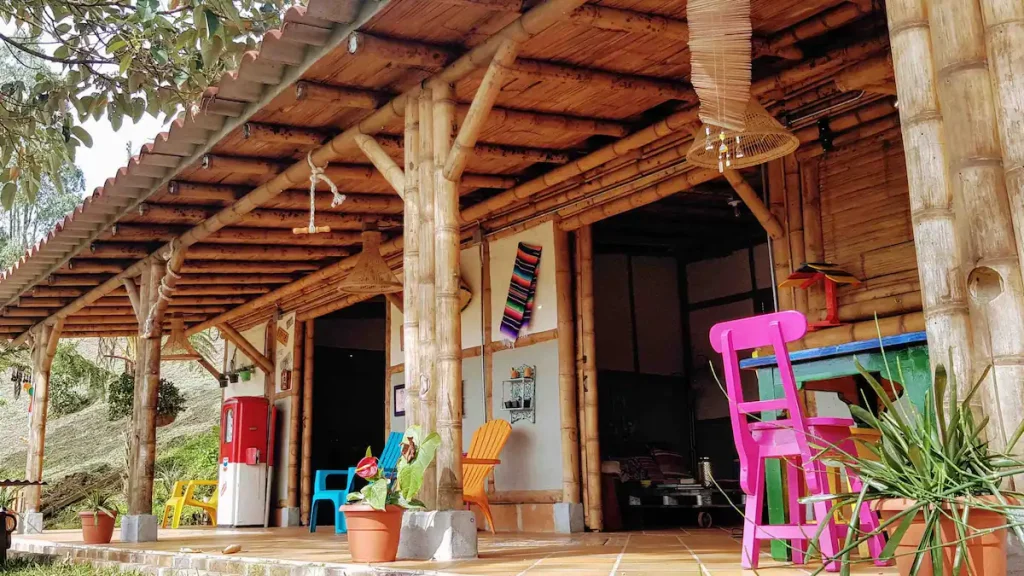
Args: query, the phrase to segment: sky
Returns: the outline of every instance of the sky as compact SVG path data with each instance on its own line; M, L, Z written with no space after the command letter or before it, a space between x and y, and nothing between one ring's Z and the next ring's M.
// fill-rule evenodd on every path
M92 136L93 144L91 148L80 147L76 153L76 163L82 171L85 179L85 195L92 194L96 187L102 186L106 179L114 176L119 168L126 165L129 157L126 148L127 143L131 142L131 155L137 154L143 144L151 142L159 132L166 130L165 124L147 114L136 125L126 118L119 131L114 131L108 119L104 117L97 121L91 119L82 125Z

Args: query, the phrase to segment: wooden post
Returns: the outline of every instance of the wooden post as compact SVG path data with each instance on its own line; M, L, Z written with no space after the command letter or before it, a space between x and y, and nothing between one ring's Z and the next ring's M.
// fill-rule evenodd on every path
M960 386L970 386L973 381L971 365L974 345L968 315L964 252L953 209L953 198L949 181L944 119L939 106L936 71L931 55L932 45L924 0L886 0L894 68L900 101L899 110L906 160L913 228L931 362L947 364L949 352L953 353L953 366L945 366L954 373Z
M418 100L409 99L406 106L404 140L404 163L406 178L406 188L404 198L404 233L405 243L403 255L403 310L402 345L406 400L406 426L421 424L419 395L420 389L419 318L421 313L418 276L419 272L420 240L420 166L422 155L420 148L420 109Z
M821 164L817 158L800 163L801 188L805 257L808 262L824 262L825 258L821 215L819 169ZM808 315L812 320L823 320L826 309L824 290L820 283L816 283L808 288Z
M392 412L390 408L392 402L391 393L392 358L391 349L392 344L391 325L394 319L391 311L393 302L388 298L385 304L385 334L384 353L385 357L384 386L384 426L383 433L385 440L388 437L392 427Z
M417 282L419 314L418 323L418 356L419 372L418 397L419 411L417 421L425 434L436 430L436 391L434 387L436 380L436 341L435 320L436 316L435 283L435 218L434 210L435 194L435 176L433 95L431 90L423 90L419 100L419 157L419 252L415 277ZM436 509L437 499L437 458L426 470L420 497L428 509Z
M569 233L556 227L554 234L555 272L557 299L559 409L561 425L562 481L562 501L568 503L580 503L580 488L579 431L577 423L577 389L575 369L575 334L573 318L572 261L570 250Z
M772 251L779 310L793 310L793 288L778 288L778 284L785 280L791 273L790 262L790 244L787 236L777 241L772 240ZM783 159L768 162L766 170L769 193L769 204L771 212L782 223L784 231L788 229L787 222L786 193L783 163Z
M791 155L783 158L783 164L785 187L785 198L787 213L787 236L790 247L789 251L791 268L795 269L806 262L804 240L802 203L798 165L795 157ZM808 309L807 298L807 292L803 290L794 290L794 309L806 314ZM785 279L780 277L779 281Z
M589 500L588 458L585 425L586 421L584 377L583 373L585 352L583 346L582 295L582 274L579 231L575 231L572 249L573 253L573 270L574 280L573 285L574 317L575 367L576 372L578 440L579 449L581 493L584 510L584 522L586 527L591 527Z
M302 428L303 394L303 351L304 337L303 330L305 323L296 320L294 326L292 358L293 364L290 377L291 383L289 434L288 487L288 508L300 508L300 452Z
M41 481L43 473L50 376L52 364L63 326L63 319L53 326L44 324L36 333L32 348L31 357L32 361L33 395L31 399L31 409L29 442L26 466L26 481ZM36 512L40 511L41 491L40 486L26 486L23 491L22 507L25 512Z
M977 375L988 362L994 368L980 393L983 409L994 425L988 428L988 439L996 450L1003 450L1024 416L1024 289L1006 185L992 82L986 61L985 30L981 8L977 0L932 0L927 3L932 43L932 55L937 76L938 98L943 119L947 157L955 213L962 230L969 230L969 236L960 247L967 248L968 305L974 333L974 371ZM1024 488L1023 477L1018 487Z
M785 234L782 226L779 221L764 204L756 192L736 170L726 170L723 174L738 195L769 235L776 240L781 239Z
M596 344L594 324L593 263L593 249L592 228L588 225L579 229L577 237L579 242L582 313L581 317L583 341L583 368L585 415L584 429L586 441L587 461L587 483L590 512L590 528L599 532L603 527L601 472L601 460L598 409L598 382L596 360Z
M489 240L484 236L481 240L481 299L482 321L482 338L481 343L482 349L485 408L485 422L488 422L494 418L493 409L493 351L488 344L491 340L492 334L492 310L491 299L492 293L490 273L490 253ZM489 494L495 492L495 479L492 473L487 479L487 490Z
M134 419L133 439L136 447L132 473L135 479L128 498L129 515L152 515L154 469L156 456L156 410L159 390L162 328L161 318L155 318L147 335L145 326L140 326L139 349L144 350L143 375L142 381L136 380L135 393L136 405L138 409ZM152 310L158 305L160 284L166 271L165 263L155 259L150 265L146 301L147 319L153 319Z
M454 131L455 109L451 85L442 84L433 88L435 191L435 272L437 308L436 317L436 336L437 430L442 439L437 453L438 487L438 510L457 510L462 508L462 410L461 309L458 296L460 276L460 261L458 173L453 181L446 176L444 166L451 149Z
M312 493L312 471L311 467L312 453L313 397L314 365L314 334L315 320L309 320L305 322L303 352L304 359L302 365L303 370L302 421L302 437L301 452L302 456L301 473L301 500L300 504L301 520L304 525L308 526Z

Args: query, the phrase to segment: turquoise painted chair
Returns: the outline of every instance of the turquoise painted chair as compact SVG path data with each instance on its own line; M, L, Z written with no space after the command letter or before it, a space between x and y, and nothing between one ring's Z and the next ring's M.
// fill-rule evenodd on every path
M345 470L316 470L314 485L314 492L311 504L309 527L311 533L316 532L317 522L317 503L323 501L331 501L335 514L335 531L339 534L348 532L344 514L339 508L346 503L348 494L352 491L356 468L352 466ZM379 462L384 471L385 477L394 478L403 439L403 434L399 432L390 432L385 447L379 458ZM346 484L344 489L327 490L327 479L334 476L346 476Z

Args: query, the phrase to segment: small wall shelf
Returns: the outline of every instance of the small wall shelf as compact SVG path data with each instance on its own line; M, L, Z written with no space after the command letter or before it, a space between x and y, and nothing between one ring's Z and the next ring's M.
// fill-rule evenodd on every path
M536 420L535 412L536 406L535 387L536 367L524 365L510 371L511 378L502 381L502 408L509 412L511 424L523 420L528 420L534 424Z

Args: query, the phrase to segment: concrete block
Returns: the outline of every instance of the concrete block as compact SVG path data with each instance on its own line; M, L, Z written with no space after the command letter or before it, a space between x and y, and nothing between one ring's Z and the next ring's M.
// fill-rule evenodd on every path
M18 531L22 534L38 534L43 532L44 522L42 513L36 512L27 512L18 519L19 521Z
M121 541L127 543L153 542L157 540L158 519L152 515L127 515L122 517L121 524Z
M584 522L584 514L583 505L579 503L556 503L554 506L554 529L556 533L576 533L585 531Z
M293 508L287 507L279 509L278 525L282 527L295 527L301 525L300 518L300 510L297 506Z
M457 511L408 511L404 514L398 553L398 559L446 561L476 558L478 553L477 522L472 512L464 510Z

